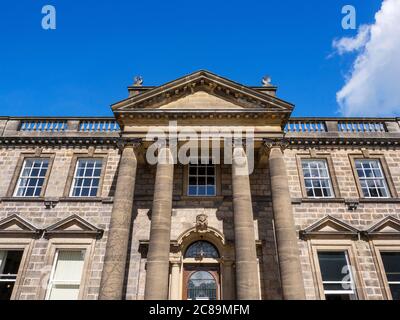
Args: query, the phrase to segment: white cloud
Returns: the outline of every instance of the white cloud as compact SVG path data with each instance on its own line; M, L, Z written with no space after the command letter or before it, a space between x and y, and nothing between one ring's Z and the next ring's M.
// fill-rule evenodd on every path
M342 89L337 93L337 101L340 107L340 112L345 116L400 116L400 0L384 0L381 9L376 13L374 24L360 26L357 36L350 38L345 37L338 40L333 40L333 46L340 55L351 52L356 52L357 56L346 78L346 82Z

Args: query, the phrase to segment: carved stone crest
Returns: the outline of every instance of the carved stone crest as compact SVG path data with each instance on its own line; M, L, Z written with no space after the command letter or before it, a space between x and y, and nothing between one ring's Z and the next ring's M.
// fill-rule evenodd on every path
M196 216L196 230L201 232L202 231L206 231L208 227L208 218L206 214L200 214Z

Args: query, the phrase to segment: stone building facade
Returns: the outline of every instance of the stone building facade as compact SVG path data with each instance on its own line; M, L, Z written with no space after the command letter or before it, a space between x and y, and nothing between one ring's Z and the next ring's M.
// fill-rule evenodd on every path
M129 98L112 105L114 118L0 118L0 299L11 299L272 299L400 299L400 184L399 119L323 118L291 118L293 105L276 97L276 88L267 82L260 87L245 86L206 71L199 71L157 87L147 87L138 82L129 88ZM208 152L208 156L190 154L190 163L173 162L174 155L190 140ZM241 132L241 139L225 139L221 133ZM209 141L197 134L203 130L215 137ZM149 160L149 153L155 145L155 161Z

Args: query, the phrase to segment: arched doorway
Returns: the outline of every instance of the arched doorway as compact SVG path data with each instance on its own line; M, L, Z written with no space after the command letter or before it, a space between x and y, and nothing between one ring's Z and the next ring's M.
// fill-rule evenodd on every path
M189 245L185 252L183 262L183 286L182 291L184 300L217 300L221 298L220 271L220 255L217 248L212 243L202 240L198 240Z

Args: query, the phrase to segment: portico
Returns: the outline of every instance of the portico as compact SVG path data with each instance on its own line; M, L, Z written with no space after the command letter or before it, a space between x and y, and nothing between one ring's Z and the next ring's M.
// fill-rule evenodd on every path
M116 192L103 273L100 297L104 299L121 299L129 237L130 215L135 202L134 194L137 159L134 148L141 148L142 161L146 162L146 152L154 146L154 139L159 143L155 155L164 161L157 161L151 214L151 223L146 260L144 299L179 299L187 297L187 293L182 294L182 286L185 279L184 252L180 252L180 260L171 258L171 249L174 240L171 234L171 218L174 208L174 170L179 164L178 149L190 140L196 140L200 149L221 147L221 163L216 163L216 167L223 165L231 167L231 200L233 212L232 249L229 260L218 251L218 257L205 257L201 259L218 259L212 262L204 260L196 267L218 266L216 273L211 272L208 276L218 282L217 299L261 299L260 269L256 245L255 220L250 182L250 174L255 161L258 166L266 165L262 156L265 152L265 139L277 139L282 137L282 126L291 114L292 105L275 97L275 86L251 89L205 71L200 71L156 88L131 88L131 97L113 105L113 111L122 129L121 136L124 141L141 141L140 146L127 143L123 147ZM287 250L287 246L293 244L295 232L291 209L282 205L287 199L288 187L273 179L272 195L277 235L279 258L281 262L281 278L285 298L304 298L298 256L294 250ZM181 133L189 130L195 133L205 129L209 131L229 131L233 127L245 137L246 132L252 130L251 149L244 138L234 141L230 137L232 148L226 151L225 137L218 135L213 141L205 142L188 134L184 139ZM271 178L286 176L285 167L280 163L276 164L277 153L274 148L267 146ZM171 132L170 121L176 121L176 132ZM155 139L147 133L155 130L159 136ZM235 278L234 288L228 282ZM286 295L285 288L289 288L291 293ZM251 158L247 153L249 149L253 153ZM230 163L222 163L229 158ZM212 196L207 199L215 201Z

